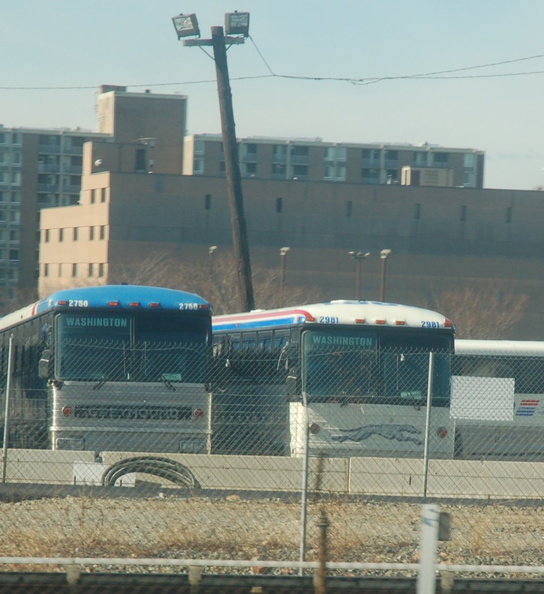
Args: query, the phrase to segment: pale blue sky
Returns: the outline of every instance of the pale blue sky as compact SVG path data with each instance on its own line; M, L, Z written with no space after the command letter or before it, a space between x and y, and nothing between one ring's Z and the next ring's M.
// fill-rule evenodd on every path
M246 0L242 3L223 0L31 0L0 0L0 34L2 59L0 85L0 122L5 126L82 128L96 130L96 89L103 83L127 85L129 90L188 95L188 132L193 133L220 133L214 63L201 48L185 47L177 40L171 19L175 14L197 12L203 37L210 37L210 27L223 24L224 13L236 10L251 12L251 39L244 45L231 47L228 53L237 135L318 138L333 142L392 142L416 144L424 142L450 147L473 148L486 151L486 187L528 189L544 184L544 150L540 117L544 94L544 0L257 0ZM268 75L360 79L396 77L510 62L441 75L472 78L396 78L368 84L329 80L301 80Z

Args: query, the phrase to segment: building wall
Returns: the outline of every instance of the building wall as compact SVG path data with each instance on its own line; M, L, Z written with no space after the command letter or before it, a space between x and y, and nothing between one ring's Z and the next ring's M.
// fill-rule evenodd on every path
M539 339L544 333L544 244L544 195L540 192L384 186L247 179L243 182L245 211L253 263L273 269L279 266L279 247L290 246L286 281L314 288L316 298L354 298L354 262L349 256L350 249L372 253L363 263L363 296L378 300L380 280L379 250L386 248L394 250L388 261L388 300L422 305L435 291L473 284L483 279L496 284L508 281L511 293L529 296L530 305L523 327L523 338ZM189 176L113 173L92 175L85 181L82 205L43 212L40 289L43 296L51 285L51 273L60 262L64 272L58 280L66 285L107 282L108 273L128 259L143 258L154 251L172 253L182 262L206 263L209 245L218 245L218 253L229 252L232 246L229 208L224 179ZM78 227L84 221L80 244L58 241L58 229ZM92 187L108 185L105 202L90 203L88 197ZM88 265L102 263L104 276L88 276ZM87 227L104 228L103 236L89 240ZM73 277L69 263L77 263L77 277ZM50 229L50 241L44 245L44 234ZM47 264L50 274L47 278L42 274Z

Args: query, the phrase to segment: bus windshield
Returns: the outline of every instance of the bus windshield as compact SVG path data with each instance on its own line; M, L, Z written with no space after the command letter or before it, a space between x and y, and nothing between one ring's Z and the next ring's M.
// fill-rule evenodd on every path
M191 312L153 311L123 312L97 312L87 311L59 313L56 318L55 377L60 380L113 381L165 381L204 382L205 360L209 338L209 319Z
M433 405L449 405L449 389L450 361L453 340L451 336L436 333L428 334L418 330L405 329L342 328L310 329L303 334L302 348L304 388L309 402L375 403L406 404L410 403L424 405L427 398L429 351L435 351L433 377Z

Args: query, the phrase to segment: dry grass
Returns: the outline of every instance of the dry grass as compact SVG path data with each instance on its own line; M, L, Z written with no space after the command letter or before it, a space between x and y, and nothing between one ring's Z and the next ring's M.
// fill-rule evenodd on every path
M0 504L0 556L65 557L122 557L298 560L301 515L299 504L276 501L213 500L205 499L96 499L81 497ZM328 541L329 559L336 561L388 562L415 562L418 550L421 507L416 504L338 502L310 503L307 536L308 560L316 560L319 531L317 525L321 510L325 511L329 520ZM541 507L480 506L444 506L453 517L452 541L440 544L441 559L452 563L471 563L544 564L544 555L541 550L544 521Z

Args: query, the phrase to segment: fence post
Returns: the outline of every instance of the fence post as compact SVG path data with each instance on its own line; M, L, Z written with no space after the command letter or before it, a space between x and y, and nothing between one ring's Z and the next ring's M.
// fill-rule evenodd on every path
M303 393L304 427L304 447L302 465L301 521L300 550L300 562L305 562L306 544L307 516L308 486L309 462L309 418L306 398ZM301 565L299 572L300 575L303 575L303 568Z
M433 382L434 358L434 353L430 351L429 355L428 376L426 409L425 432L424 446L423 463L424 466L423 471L424 475L423 492L423 497L427 497L428 476L429 454L430 430L432 406Z
M419 560L419 571L417 581L417 594L435 594L436 584L435 567L436 569L436 556L438 539L439 517L439 506L435 504L424 504L422 507L422 517L420 541Z
M8 356L8 363L6 383L5 394L4 421L3 434L2 463L2 483L6 483L7 461L8 435L9 429L9 412L11 388L12 364L13 335L10 335L9 339Z
M318 527L319 525L319 532L318 567L315 580L315 594L326 594L326 573L327 551L327 530L329 526L329 522L325 511L323 508L321 511Z

